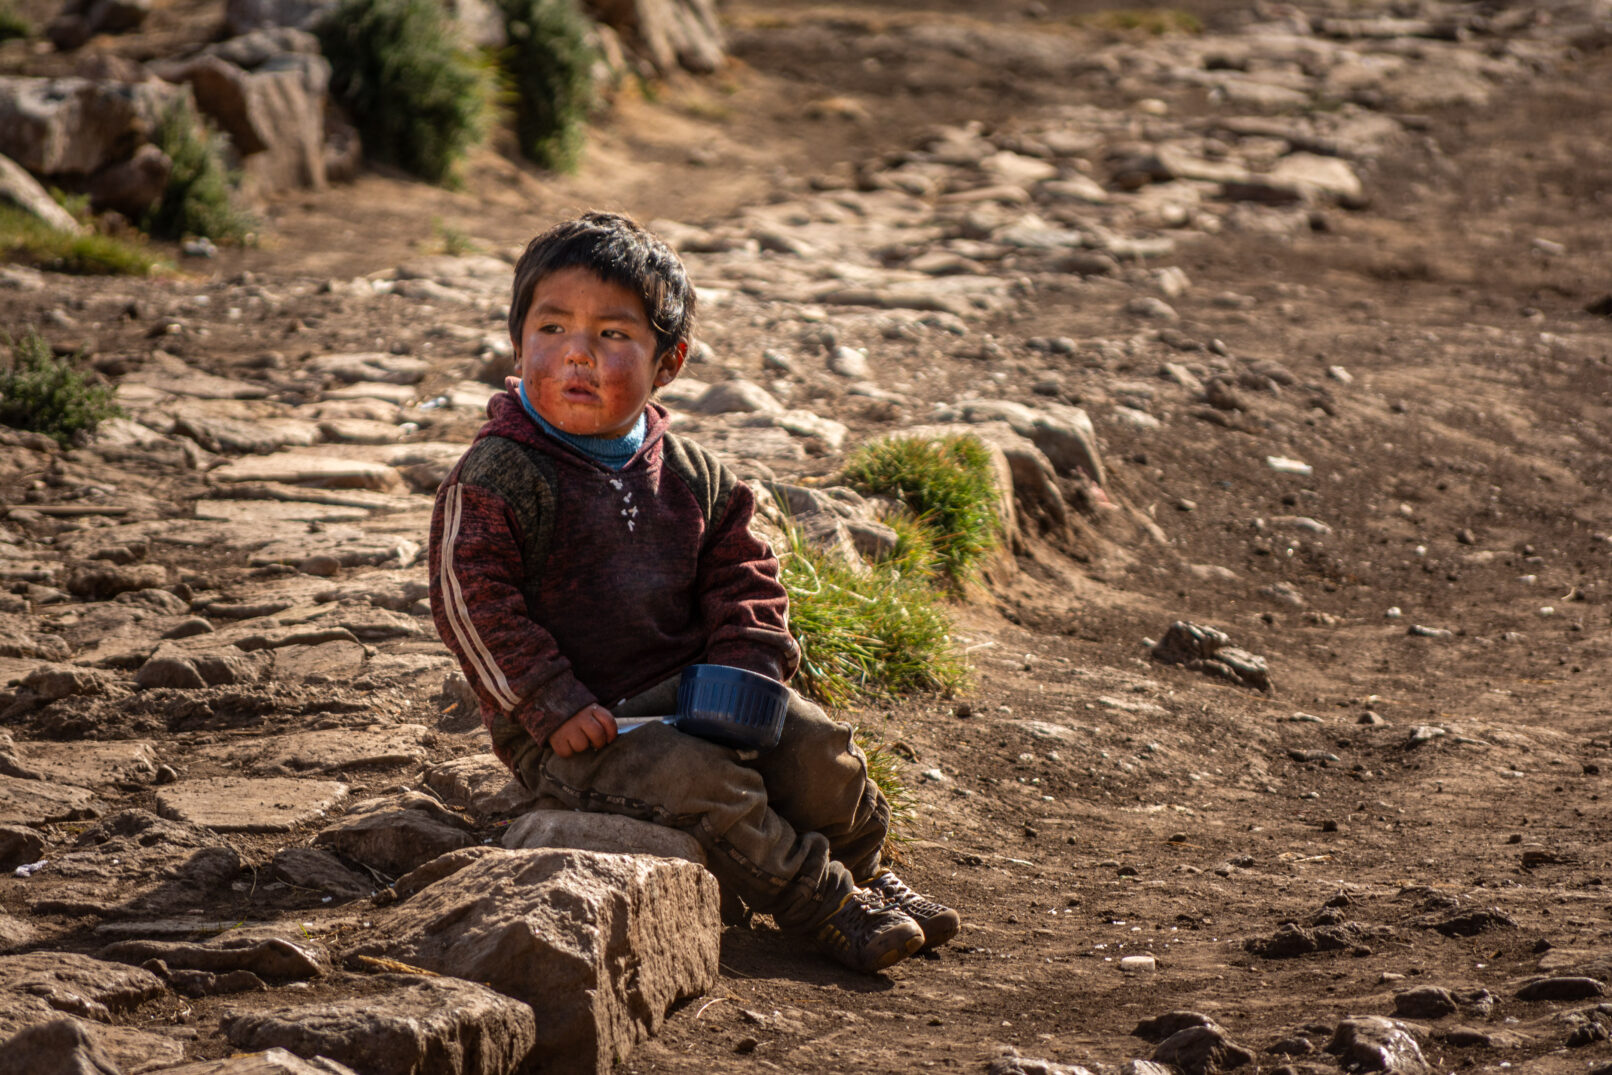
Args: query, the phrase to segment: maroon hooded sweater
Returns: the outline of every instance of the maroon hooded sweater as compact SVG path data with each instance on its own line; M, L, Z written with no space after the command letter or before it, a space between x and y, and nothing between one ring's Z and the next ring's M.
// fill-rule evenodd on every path
M476 694L497 755L512 767L576 712L595 701L608 708L694 663L724 663L786 681L798 667L799 650L788 630L788 602L771 549L748 530L755 506L752 492L703 448L668 431L669 417L659 405L650 404L644 445L620 471L610 470L539 430L513 394L503 393L489 401L489 420L438 490L429 537L430 601L438 633L457 657Z

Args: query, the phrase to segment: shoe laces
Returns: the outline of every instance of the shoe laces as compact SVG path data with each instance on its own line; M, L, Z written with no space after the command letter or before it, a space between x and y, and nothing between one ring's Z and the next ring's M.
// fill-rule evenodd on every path
M885 905L896 907L913 916L934 916L945 912L946 908L937 902L914 891L890 871L885 871L865 884L866 889L882 899Z

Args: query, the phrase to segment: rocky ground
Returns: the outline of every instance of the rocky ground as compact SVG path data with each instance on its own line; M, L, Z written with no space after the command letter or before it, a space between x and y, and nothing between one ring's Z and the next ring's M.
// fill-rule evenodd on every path
M574 178L540 177L488 150L451 193L379 175L268 205L264 242L156 281L68 278L0 267L7 326L86 353L128 410L83 448L5 432L0 457L0 665L6 692L0 750L0 1012L5 1058L99 1053L111 1071L315 1071L284 1053L221 1059L274 1046L372 1071L509 1071L536 1040L543 1060L640 1072L1153 1069L1605 1071L1612 1063L1611 789L1612 271L1612 12L1603 4L1185 4L1204 32L1150 36L1082 3L1049 2L982 16L970 4L914 1L837 9L795 2L727 5L729 67L618 105ZM917 800L902 872L964 913L964 932L940 952L865 979L793 950L761 919L718 926L707 874L679 862L499 850L601 839L530 824L485 749L422 602L429 494L471 435L509 353L504 328L510 259L545 222L589 204L633 210L677 243L702 291L702 347L666 400L689 429L758 481L822 483L851 446L918 426L967 425L1001 445L1014 466L1015 538L955 616L975 681L959 698L914 697L845 712L899 755ZM514 937L482 892L541 893L557 870L614 947L540 984L520 978L546 931ZM1269 668L1269 691L1151 658L1175 620L1216 628Z

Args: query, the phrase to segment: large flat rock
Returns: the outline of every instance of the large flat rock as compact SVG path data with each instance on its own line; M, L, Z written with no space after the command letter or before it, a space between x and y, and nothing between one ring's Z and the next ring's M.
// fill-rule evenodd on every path
M269 771L320 772L351 768L417 765L425 759L425 747L435 734L422 724L378 725L361 728L323 730L261 737L197 748L196 756L257 772Z
M86 789L47 781L23 779L0 775L0 823L36 825L57 821L75 820L95 816L100 812L100 804L93 794Z
M249 560L254 567L275 564L299 565L315 556L328 557L341 567L386 565L409 566L419 555L425 531L417 531L411 536L394 533L370 533L343 525L334 525L315 533L303 533L257 544Z
M273 674L276 679L323 683L346 682L358 677L364 666L366 658L365 648L361 643L336 640L316 645L290 645L275 649Z
M224 1019L222 1026L231 1043L242 1049L283 1048L302 1057L327 1057L370 1075L504 1075L515 1070L536 1042L536 1020L530 1007L479 984L447 978L424 978L393 975L398 988L358 999L252 1012Z
M218 832L282 832L323 818L329 809L347 797L348 786L340 782L276 777L256 778L214 777L180 782L157 791L158 812L164 817L203 826Z
M658 1030L670 1005L705 992L717 978L720 933L719 898L715 878L703 868L681 860L577 851L511 851L485 849L464 867L427 886L392 911L361 944L359 952L390 957L445 974L485 983L541 1012L535 1053L552 1072L603 1072L628 1055L637 1041Z
M290 452L281 452L265 456L235 460L210 472L209 478L218 482L268 482L292 484L310 484L328 488L353 488L392 492L401 488L402 482L396 471L386 464L359 459Z
M281 500L237 499L206 499L195 502L196 518L234 523L249 526L264 522L313 522L324 523L357 521L368 517L371 511L362 507Z
M19 762L53 783L91 788L122 784L148 784L153 780L159 763L154 741L141 740L84 741L71 743L33 742L19 744L15 747Z

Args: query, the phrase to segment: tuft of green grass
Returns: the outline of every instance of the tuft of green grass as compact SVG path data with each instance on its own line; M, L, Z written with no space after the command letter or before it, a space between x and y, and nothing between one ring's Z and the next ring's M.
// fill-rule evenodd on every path
M0 204L0 259L22 261L48 270L85 275L119 275L142 276L170 266L156 255L143 243L92 232L78 234L57 230L27 211L8 204Z
M904 506L889 513L882 521L896 532L895 547L877 561L880 566L897 572L904 577L916 580L933 580L944 571L932 529Z
M861 493L893 497L905 505L928 532L939 566L955 583L970 578L980 559L996 545L1002 526L996 508L998 494L989 450L977 437L962 435L938 440L896 436L872 442L855 451L844 468L844 479Z
M920 690L951 692L964 685L967 670L951 639L949 619L943 610L941 594L922 577L907 577L887 563L872 566L863 574L809 546L797 531L790 528L789 547L781 558L781 580L790 597L790 627L803 652L798 680L804 690L828 707L839 707L861 697L880 697Z
M1138 33L1154 36L1161 36L1168 33L1201 34L1204 29L1202 21L1192 12L1170 8L1130 8L1126 9L1113 9L1075 17L1072 21L1079 25L1107 31Z
M891 861L899 860L904 846L913 840L910 830L916 816L916 799L902 774L897 755L883 744L873 732L860 727L855 730L854 739L866 758L868 775L884 796L890 808L889 826L882 856Z
M583 146L585 120L595 104L592 70L598 56L590 43L592 24L573 0L499 0L509 44L500 61L513 90L516 132L522 154L542 166L557 171L571 171L577 166Z
M455 28L439 0L340 0L315 27L323 53L332 66L331 91L350 111L368 157L395 165L434 184L452 181L455 166L486 133L495 95L495 79L491 69L459 44Z
M234 199L234 178L224 162L222 136L199 115L187 94L162 113L151 140L172 161L172 171L163 194L147 211L141 223L144 230L159 238L203 237L222 242L247 242L256 224L250 216L236 207Z
M460 257L474 252L478 249L476 241L466 232L445 224L440 217L433 217L431 225L434 245L440 252L449 256Z
M46 434L66 448L77 434L93 432L101 420L123 414L114 400L114 390L109 386L92 383L73 363L83 361L82 351L69 361L58 359L45 340L36 333L30 332L19 341L6 340L12 347L12 365L0 373L0 425Z
M35 31L33 26L21 13L17 12L12 0L0 0L0 42L13 39L24 39L31 38Z

